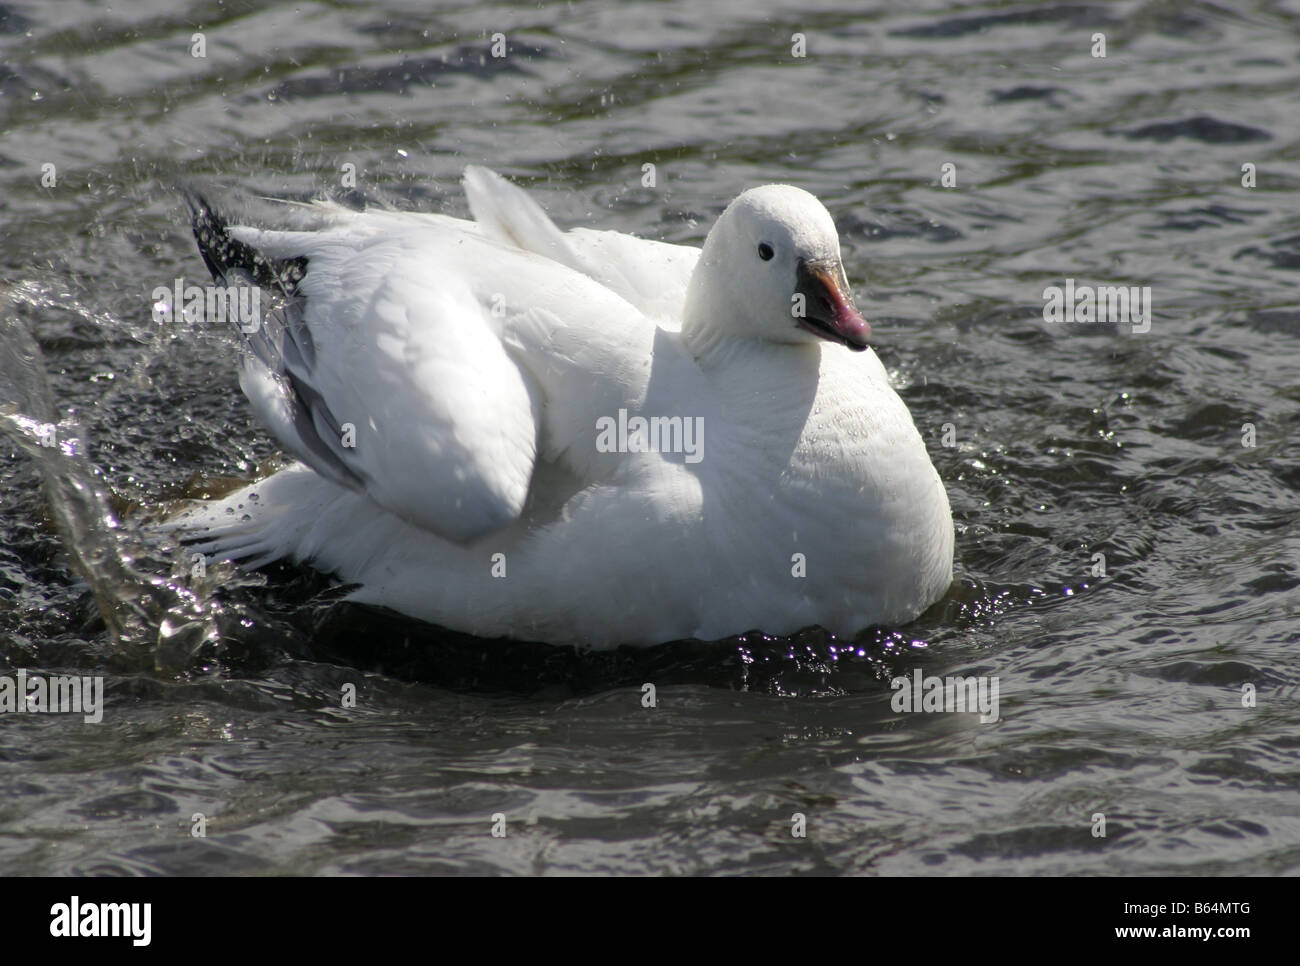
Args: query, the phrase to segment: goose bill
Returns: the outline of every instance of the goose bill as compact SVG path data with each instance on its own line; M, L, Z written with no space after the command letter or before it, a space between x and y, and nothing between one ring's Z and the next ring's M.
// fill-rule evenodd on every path
M870 326L854 304L842 264L837 261L826 260L822 261L800 261L798 266L796 292L804 296L804 316L797 320L800 327L824 339L842 344L854 351L862 351L867 347L871 332Z

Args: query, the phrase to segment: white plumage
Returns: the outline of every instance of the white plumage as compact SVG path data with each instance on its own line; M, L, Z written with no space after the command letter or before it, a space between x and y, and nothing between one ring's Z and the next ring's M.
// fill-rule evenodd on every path
M284 556L360 585L351 597L469 633L600 647L692 637L712 639L753 629L784 635L815 623L845 635L872 624L907 622L944 594L951 581L953 530L947 497L908 412L872 350L863 348L869 330L851 303L831 216L811 194L784 185L752 189L728 206L700 250L582 228L562 233L525 193L486 169L470 167L464 180L475 222L443 216L321 207L318 231L274 231L234 226L229 235L272 259L307 259L293 314L282 317L285 333L243 353L240 382L262 421L302 462L214 503L193 506L174 521L210 552L259 564ZM609 426L639 417L659 419L661 452L609 451Z

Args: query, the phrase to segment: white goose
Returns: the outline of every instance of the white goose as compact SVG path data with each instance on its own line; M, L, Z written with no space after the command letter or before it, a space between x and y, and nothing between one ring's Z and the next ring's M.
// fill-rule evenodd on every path
M475 219L318 206L319 231L273 231L226 226L199 200L194 228L209 268L225 284L258 284L290 296L245 343L239 381L260 419L300 462L215 502L189 508L172 525L201 540L197 549L258 565L286 556L359 585L350 598L476 635L600 647L722 637L755 629L782 636L814 624L846 636L873 624L907 622L944 595L951 582L954 533L947 496L908 411L867 342L870 329L851 301L832 217L814 196L793 186L771 185L743 192L720 216L700 250L581 228L562 233L524 192L485 168L469 167L463 180Z

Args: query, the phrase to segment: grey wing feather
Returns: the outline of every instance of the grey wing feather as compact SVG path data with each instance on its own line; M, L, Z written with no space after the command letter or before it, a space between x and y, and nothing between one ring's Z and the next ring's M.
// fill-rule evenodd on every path
M201 195L191 194L186 196L191 210L193 231L201 254L214 279L225 286L253 286L269 297L270 304L262 311L255 327L235 325L240 335L246 373L257 380L261 405L264 417L280 442L300 459L331 481L352 490L364 490L367 482L364 472L351 464L342 442L342 425L312 383L312 372L316 359L315 345L304 319L305 298L298 294L298 287L307 270L307 258L272 260L230 235L228 224Z

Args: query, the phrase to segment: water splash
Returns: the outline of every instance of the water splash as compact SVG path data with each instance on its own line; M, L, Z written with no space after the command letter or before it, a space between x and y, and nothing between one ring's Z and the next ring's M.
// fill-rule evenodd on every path
M175 572L174 555L170 557L145 541L139 533L123 525L110 508L110 499L86 455L83 430L73 417L60 418L52 396L42 353L19 310L22 306L39 307L40 300L31 286L17 285L0 290L0 429L29 457L41 476L49 512L73 570L88 584L114 646L110 663L171 673L188 669L202 645L219 641L216 606L207 600L212 577L186 585ZM170 570L170 577L156 576Z

